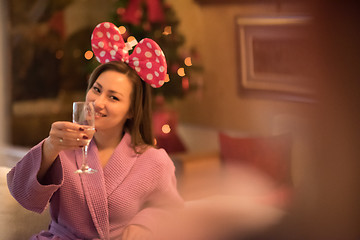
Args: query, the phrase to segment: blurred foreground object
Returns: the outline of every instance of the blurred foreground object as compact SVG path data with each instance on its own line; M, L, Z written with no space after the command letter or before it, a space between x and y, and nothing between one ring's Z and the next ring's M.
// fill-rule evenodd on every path
M186 202L184 210L174 214L171 219L162 224L165 236L167 236L160 239L187 240L229 240L235 237L245 237L250 236L256 232L263 231L277 224L286 214L286 209L281 198L277 186L273 180L260 171L250 166L229 166L223 168L210 178L204 174L198 174L198 181L205 177L208 185L203 185L203 195Z

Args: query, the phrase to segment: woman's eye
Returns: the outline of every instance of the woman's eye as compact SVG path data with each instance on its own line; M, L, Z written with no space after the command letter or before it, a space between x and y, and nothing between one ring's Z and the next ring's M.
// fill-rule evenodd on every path
M114 100L119 101L119 98L118 98L114 96L110 96L110 98Z
M95 92L99 92L100 94L100 89L98 87L94 86L93 89Z

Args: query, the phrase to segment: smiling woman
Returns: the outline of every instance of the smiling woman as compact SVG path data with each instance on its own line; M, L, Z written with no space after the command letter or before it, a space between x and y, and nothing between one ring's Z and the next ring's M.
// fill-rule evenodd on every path
M89 80L87 96L87 100L100 102L101 101L110 101L110 106L120 110L117 114L127 115L123 120L122 124L125 128L120 131L126 130L130 132L132 136L132 143L136 146L142 143L153 145L153 141L151 117L150 111L151 105L151 90L148 84L146 84L142 81L139 81L139 77L134 70L124 63L120 62L111 62L101 65L95 69ZM104 114L106 109L101 109L100 104L96 104L96 108L98 113ZM140 135L140 128L142 132L144 132L143 136ZM100 120L96 122L100 125Z
M86 100L95 103L96 119L96 129L99 131L109 131L115 134L122 135L123 129L118 126L123 126L126 120L131 118L130 105L133 86L129 78L122 73L114 71L104 71L98 78L86 95Z
M85 101L94 102L96 114L95 125L96 131L88 147L87 158L89 164L98 171L90 175L83 173L79 175L74 173L82 163L82 148L89 137L83 126L76 123L64 121L56 121L52 124L49 136L30 150L8 174L8 185L11 193L20 204L29 210L40 213L50 204L52 219L49 229L34 235L32 239L55 239L65 237L71 239L121 239L125 240L148 239L160 229L158 225L174 211L183 207L183 201L177 190L174 164L165 151L154 147L151 120L151 91L150 86L159 87L163 84L166 73L166 60L160 48L154 41L148 39L139 42L132 55L128 54L128 46L120 41L117 28L107 22L98 25L94 31L92 42L94 49L101 49L93 52L101 64L95 69L90 77ZM102 38L106 34L106 39Z

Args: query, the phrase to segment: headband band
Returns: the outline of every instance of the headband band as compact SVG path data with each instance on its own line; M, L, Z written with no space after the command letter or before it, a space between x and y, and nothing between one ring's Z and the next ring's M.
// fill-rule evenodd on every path
M104 22L97 25L92 33L91 40L92 48L97 60L101 63L106 63L112 61L121 61L126 63L137 72L140 78L155 88L161 87L164 83L167 73L167 66L165 57L163 52L156 42L148 38L142 39L138 44L134 41L125 43L119 30L114 24L108 22ZM137 45L130 56L127 51L131 50L134 45Z

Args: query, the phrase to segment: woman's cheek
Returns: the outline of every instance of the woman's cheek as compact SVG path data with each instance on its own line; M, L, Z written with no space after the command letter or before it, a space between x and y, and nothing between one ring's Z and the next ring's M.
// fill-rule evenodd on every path
M86 101L94 101L95 99L92 93L91 92L90 90L86 95Z

